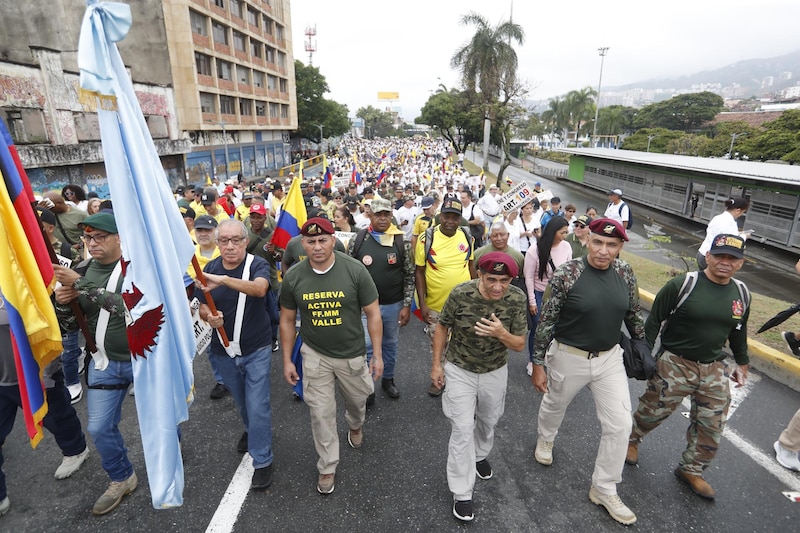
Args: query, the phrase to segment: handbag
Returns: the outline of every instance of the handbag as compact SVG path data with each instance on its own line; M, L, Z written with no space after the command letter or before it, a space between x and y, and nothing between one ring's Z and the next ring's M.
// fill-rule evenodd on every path
M620 333L619 343L623 351L623 360L627 376L639 380L648 380L656 373L656 360L653 356L651 347L646 339L631 339L623 330Z

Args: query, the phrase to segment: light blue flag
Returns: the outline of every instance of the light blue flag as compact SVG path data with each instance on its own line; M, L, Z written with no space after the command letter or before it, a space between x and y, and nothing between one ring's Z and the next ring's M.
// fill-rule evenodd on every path
M97 107L105 165L125 262L123 296L130 313L127 332L132 355L136 403L153 507L168 508L182 505L184 480L177 425L188 419L188 409L193 397L192 357L196 349L189 306L184 288L183 274L191 260L194 249L178 208L115 42L124 38L132 25L129 5L88 0L79 41L79 60L82 101L90 101Z

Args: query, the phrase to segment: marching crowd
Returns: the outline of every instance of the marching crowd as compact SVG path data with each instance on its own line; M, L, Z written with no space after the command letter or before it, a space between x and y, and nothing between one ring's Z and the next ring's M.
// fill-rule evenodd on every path
M616 492L626 463L637 464L642 441L689 396L693 402L686 446L674 474L702 498L715 498L715 491L702 474L716 455L730 402L729 380L743 386L748 375L747 332L750 292L733 277L744 262L745 239L733 230L710 235L700 272L672 279L659 291L647 320L641 313L635 271L618 257L627 239L632 215L620 189L610 190L608 206L577 207L535 185L536 197L511 211L501 210L501 189L453 161L450 147L439 139L345 140L317 177L295 176L252 184L229 180L174 191L202 273L187 267L187 294L200 300L200 317L217 330L207 351L215 382L210 398L232 397L244 425L236 449L253 457L252 490L270 487L273 465L270 376L272 354L281 350L283 375L309 408L319 475L316 490L323 495L334 492L340 445L336 411L336 383L344 400L347 444L356 449L365 445L365 411L376 401L375 382L390 400L402 396L394 375L400 358L399 333L414 312L424 321L431 344L430 395L441 398L443 412L451 424L446 473L456 519L472 521L474 484L494 477L489 458L505 402L509 351L528 351L527 372L536 391L542 393L534 458L541 465L551 466L557 457L556 438L569 403L584 386L592 392L602 430L588 497L623 525L637 519ZM50 409L44 424L54 435L65 457L55 476L66 479L81 467L90 452L72 404L84 398L78 369L87 367L88 431L111 482L91 510L98 516L112 511L139 483L118 427L123 399L135 392L125 329L120 240L111 201L88 198L79 186L48 192L37 209L47 236L64 263L54 267L59 284L54 300L64 340L64 354L44 375ZM634 410L619 340L623 324L632 338L645 339L657 358L657 369ZM0 330L0 443L9 434L19 400L5 325ZM293 180L299 180L307 216L299 234L281 249L271 241ZM100 353L84 364L71 303L76 301L86 315ZM775 447L779 457L800 471L800 429L789 427ZM0 515L10 508L4 478L0 471ZM724 344L729 343L736 364L726 361Z

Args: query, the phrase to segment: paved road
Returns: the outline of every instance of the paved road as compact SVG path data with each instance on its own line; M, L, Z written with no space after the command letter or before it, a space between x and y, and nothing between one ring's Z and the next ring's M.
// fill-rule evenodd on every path
M554 465L545 468L533 460L536 415L541 396L534 392L524 369L527 358L519 353L511 356L506 412L497 429L496 447L489 457L496 475L489 481L477 480L475 525L462 527L451 515L451 496L446 485L445 464L449 429L438 400L426 396L429 368L428 344L418 320L402 330L400 363L396 378L403 397L394 402L379 392L376 406L368 413L362 450L342 449L335 493L326 498L315 493L316 469L307 408L293 400L282 378L279 357L273 360L272 388L275 465L274 485L264 493L248 493L241 509L225 509L219 514L235 524L234 531L386 531L466 531L470 526L481 531L620 531L620 527L586 497L600 432L590 394L585 389L571 405L556 443ZM49 435L35 452L27 445L20 422L3 447L12 508L0 521L1 531L97 531L202 531L207 529L243 457L234 450L242 429L230 398L212 402L207 395L213 385L206 359L195 360L198 397L183 428L183 447L186 475L185 505L178 509L159 511L152 509L132 400L127 403L123 414L123 432L140 479L140 487L107 517L91 517L90 508L107 483L95 450L84 467L69 480L56 481L51 477L59 463L58 451ZM706 476L719 492L716 503L704 502L672 476L684 439L687 420L677 412L642 445L640 466L626 468L619 493L639 517L639 531L794 531L800 518L800 503L791 503L780 492L800 489L800 476L773 465L772 443L800 403L800 394L755 373L728 426L730 435ZM632 402L643 390L642 382L630 381ZM76 406L85 421L85 401ZM340 402L340 436L345 427Z

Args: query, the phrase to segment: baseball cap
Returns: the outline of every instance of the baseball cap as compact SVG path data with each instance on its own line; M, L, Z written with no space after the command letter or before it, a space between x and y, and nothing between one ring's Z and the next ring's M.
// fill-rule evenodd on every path
M614 189L613 189L608 192L608 195L613 195L620 196L620 198L623 194L622 190L618 188Z
M251 205L249 210L250 214L257 214L262 216L266 216L266 209L264 205L260 204L255 204Z
M373 213L384 212L391 212L392 210L391 204L388 200L381 198L373 198L371 202L371 208Z
M175 193L181 195L185 192L186 188L185 187L181 185L176 188Z
M451 197L447 197L444 201L441 209L441 213L456 213L460 215L462 214L463 207L461 202L457 199Z
M584 214L577 217L575 224L580 224L583 226L587 226L592 222L592 218L587 215Z
M620 222L609 218L599 218L594 220L588 225L591 232L602 236L619 238L625 241L629 241L626 231Z
M242 200L252 200L254 196L252 192L245 192L242 197Z
M424 196L421 201L421 206L423 209L427 209L433 207L434 203L435 203L433 198L429 196Z
M99 212L84 219L78 226L83 229L90 228L98 229L110 233L117 234L118 232L117 226L113 215L108 212Z
M333 226L329 220L321 217L313 217L304 223L301 229L301 234L305 236L317 236L326 234L332 236L335 232Z
M179 211L180 211L183 218L188 218L195 219L196 215L195 211L190 207L179 206Z
M54 213L48 209L40 207L36 207L37 213L40 219L43 223L47 223L54 226L56 225L57 221Z
M215 229L218 225L217 221L209 215L201 215L195 219L194 229Z
M484 272L499 275L507 275L513 278L518 276L518 267L516 263L508 254L501 252L491 252L482 256L478 263L478 268Z
M727 254L742 260L744 256L745 240L741 237L737 235L727 234L720 234L713 239L711 247L709 251L710 255L720 255Z

